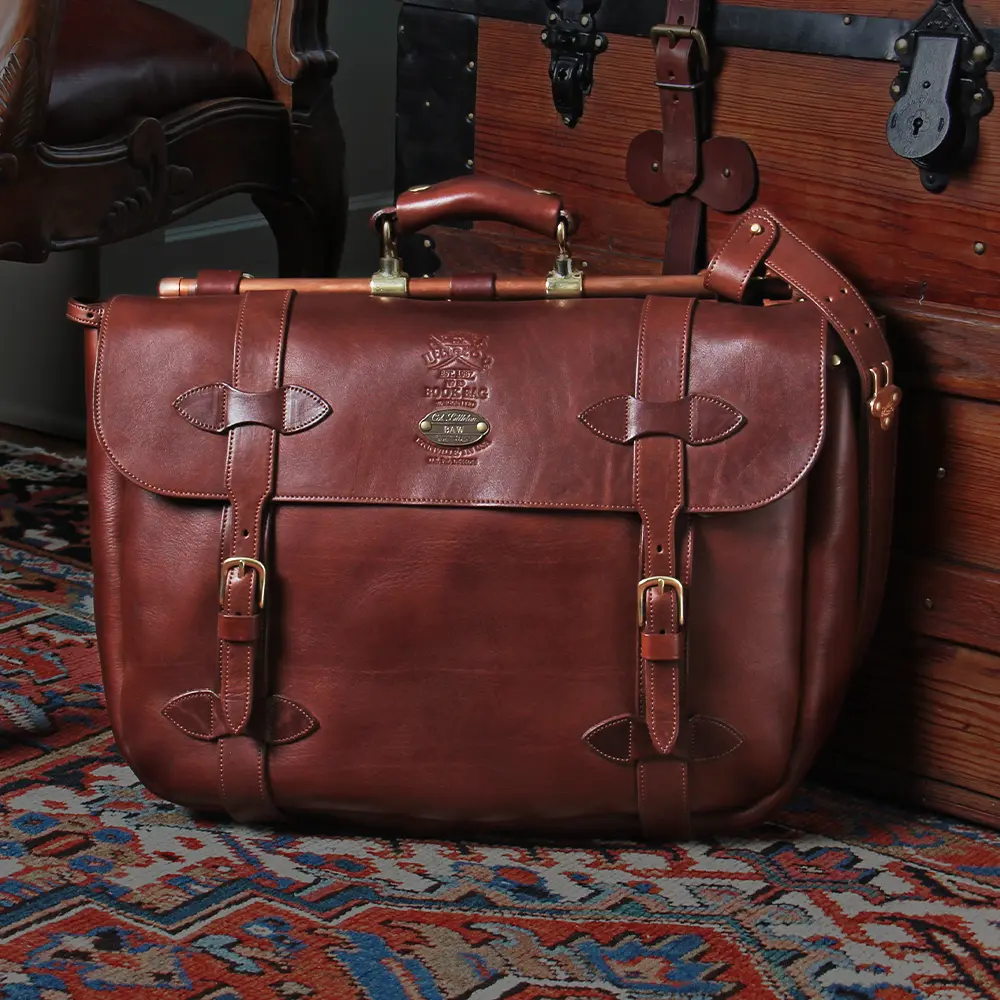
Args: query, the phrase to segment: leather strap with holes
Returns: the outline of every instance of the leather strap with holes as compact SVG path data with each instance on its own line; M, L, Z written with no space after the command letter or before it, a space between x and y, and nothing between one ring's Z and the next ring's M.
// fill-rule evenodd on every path
M685 661L685 634L682 622L683 591L668 585L647 584L638 599L643 621L639 637L639 708L656 755L637 761L637 794L642 831L646 837L684 839L691 833L687 783L687 761L675 755L682 724L681 711ZM682 589L689 581L680 552L681 517L685 499L685 445L681 440L666 435L639 439L635 442L634 487L636 506L642 521L642 580L673 579ZM685 397L690 337L695 300L651 298L646 303L640 336L637 372L636 398L664 403Z
M704 255L705 205L726 213L743 209L753 197L757 178L756 163L747 144L735 138L710 138L710 90L711 70L707 43L699 26L702 0L668 0L664 23L654 28L655 64L663 130L648 130L632 140L627 159L627 178L633 191L650 204L670 204L670 211L663 266L663 274L688 274L698 272Z
M860 594L860 619L856 647L859 652L867 647L875 627L888 568L890 549L897 438L897 415L903 393L894 383L891 353L880 322L848 279L766 209L758 206L745 215L706 270L705 284L714 293L737 302L744 301L752 276L765 268L783 279L815 305L835 329L857 367L862 387L862 419L867 455L867 478Z
M266 566L265 529L269 503L274 492L278 429L253 423L230 428L226 468L226 485L229 502L222 519L219 657L221 707L230 734L218 741L221 800L225 809L235 820L246 822L269 820L279 817L268 783L266 763L267 746L263 739L267 692L265 644ZM242 296L235 344L232 386L245 393L265 393L281 388L282 364L289 311L294 292L255 292Z

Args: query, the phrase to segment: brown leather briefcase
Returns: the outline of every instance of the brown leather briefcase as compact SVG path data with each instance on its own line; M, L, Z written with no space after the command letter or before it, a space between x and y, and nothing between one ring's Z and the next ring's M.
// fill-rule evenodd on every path
M802 778L829 728L877 613L888 550L898 391L881 325L847 280L763 208L746 213L704 276L627 278L579 275L565 243L573 225L558 196L469 178L409 193L375 219L386 240L381 270L369 281L263 281L221 272L163 282L159 299L123 298L70 310L89 332L91 487L99 637L110 717L122 752L139 777L163 798L248 821L321 814L368 827L683 836L751 825L774 811ZM394 254L394 237L448 217L501 219L559 239L559 259L549 278L405 278Z

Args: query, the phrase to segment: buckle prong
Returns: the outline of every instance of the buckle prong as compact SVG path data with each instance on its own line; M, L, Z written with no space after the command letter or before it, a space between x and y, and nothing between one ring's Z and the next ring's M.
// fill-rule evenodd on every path
M222 564L221 572L219 598L220 608L225 606L225 593L227 580L230 570L237 568L239 572L238 579L242 579L249 568L255 572L258 586L258 606L260 610L264 609L266 590L266 568L263 563L256 559L248 557L234 557L226 559Z
M646 623L645 608L645 599L648 592L653 589L658 589L661 594L665 593L667 587L673 588L678 597L678 625L682 628L685 624L685 593L683 584L679 580L669 577L657 576L644 579L638 584L637 597L637 619L639 628L643 629Z
M701 57L703 69L707 72L710 64L707 42L704 35L699 28L688 25L660 24L653 27L651 31L651 38L655 46L660 38L667 38L672 47L681 39L693 39L697 44Z

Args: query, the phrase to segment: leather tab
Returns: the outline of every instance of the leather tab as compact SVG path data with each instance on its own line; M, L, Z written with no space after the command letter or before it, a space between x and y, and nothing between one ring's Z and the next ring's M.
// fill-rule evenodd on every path
M239 293L240 285L244 277L243 272L232 270L207 269L199 272L197 276L197 295L220 295L227 294L234 295Z
M689 760L705 761L716 759L726 756L738 749L744 743L744 737L738 731L721 720L704 716L694 716L691 720L689 743Z
M496 299L496 274L484 273L483 274L455 275L450 278L450 285L449 298L453 300L474 301L484 301Z
M616 763L627 764L657 756L658 752L650 740L645 723L642 719L631 715L620 715L604 721L592 727L583 734L582 739L593 750L601 756Z
M82 326L94 329L99 328L103 319L105 308L104 303L84 303L71 297L67 302L66 317L71 321Z
M161 711L163 715L189 736L198 740L210 742L230 733L230 729L224 721L224 714L220 697L212 690L199 690L185 693L171 700Z
M655 634L643 633L641 637L641 655L644 660L653 661L678 661L683 653L682 637L677 633L668 632L663 634Z
M741 428L745 422L743 414L733 406L714 397L703 394L693 394L679 400L663 403L640 400L633 396L612 397L594 405L580 414L579 419L595 434L612 442L626 444L643 437L654 436L667 436L677 438L691 445L704 445L724 440Z
M234 734L225 721L221 699L214 691L200 690L185 693L173 699L161 710L162 714L189 736L200 741L213 742ZM280 696L272 696L267 700L263 743L270 745L287 745L305 738L319 729L319 723L307 709L290 699Z
M237 615L219 614L218 638L223 641L239 643L253 643L260 640L262 633L262 620L260 615Z
M582 739L594 752L615 763L626 764L656 759L661 755L650 739L644 721L637 716L625 714L611 718L592 727L583 734ZM744 743L744 737L734 728L721 720L704 716L693 716L686 737L688 748L687 761L704 761L718 759L735 752Z
M319 723L309 711L297 703L282 696L274 695L267 701L266 742L270 745L287 745L308 737L319 728Z
M216 383L191 389L176 399L173 406L189 422L200 429L220 434L240 425L259 425L287 434L299 433L316 425L332 412L329 404L314 392L297 385L256 393L244 392L226 383Z

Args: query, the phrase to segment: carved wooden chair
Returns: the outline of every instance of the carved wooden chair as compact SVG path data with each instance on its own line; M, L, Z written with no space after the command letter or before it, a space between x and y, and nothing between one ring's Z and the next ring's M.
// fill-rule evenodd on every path
M140 0L0 0L0 259L40 262L52 251L113 242L156 229L224 195L249 191L276 235L282 276L322 276L336 273L344 236L346 201L343 180L344 145L331 90L338 57L328 49L326 31L327 0L252 0L245 50L234 47L215 35Z

